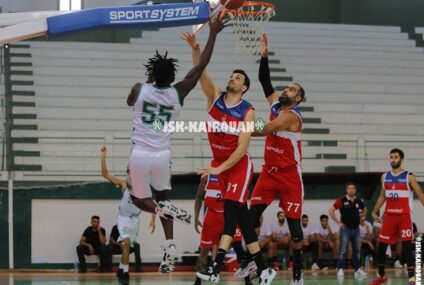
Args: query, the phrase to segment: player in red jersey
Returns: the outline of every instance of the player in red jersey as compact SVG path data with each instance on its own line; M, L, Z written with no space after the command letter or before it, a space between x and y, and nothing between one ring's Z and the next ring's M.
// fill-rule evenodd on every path
M378 278L371 282L370 285L378 285L387 281L385 274L385 264L386 252L388 245L395 245L399 236L402 242L402 254L404 254L408 268L409 284L415 284L415 271L414 267L415 263L411 242L414 239L413 234L413 227L411 215L414 191L423 206L424 204L424 195L421 188L413 174L402 168L404 157L403 151L399 149L392 149L390 152L390 158L391 170L383 174L381 178L381 182L382 188L378 199L372 212L372 216L375 221L381 222L381 220L377 213L386 201L386 204L382 226L378 239L379 240L378 251Z
M201 234L200 252L196 267L198 271L202 270L207 264L207 258L210 250L211 251L212 260L216 257L216 255L221 237L224 231L224 219L223 200L221 191L215 189L220 189L217 177L216 175L204 175L201 178L198 188L195 201L195 229L197 233ZM240 263L246 256L242 246L242 235L240 230L238 227L234 236L232 245L236 253L238 263ZM199 220L199 216L202 205L203 201L207 209L204 216L203 225ZM248 275L245 279L245 285L253 285ZM201 285L201 279L197 276L194 285ZM199 231L199 227L202 227L201 232Z
M223 193L224 207L224 230L217 253L212 265L197 273L196 276L204 280L218 282L220 271L225 255L231 244L237 225L239 225L248 249L257 266L257 272L260 277L259 283L263 285L270 284L277 273L273 269L266 268L260 249L247 206L248 189L253 173L253 166L247 150L250 143L252 130L247 129L249 125L253 126L255 119L255 112L252 105L241 97L250 88L250 81L246 73L242 70L236 69L231 74L227 84L226 91L222 91L212 80L205 70L200 79L202 89L207 98L207 106L209 118L208 123L219 127L219 131L208 129L208 136L213 156L211 167L200 169L199 173L218 176L219 190ZM191 46L193 54L193 63L197 64L200 53L200 48L193 33L185 33L183 37Z
M266 208L274 199L277 193L280 197L280 206L286 215L293 245L293 276L292 283L301 284L301 265L303 241L303 233L301 223L303 196L303 188L301 164L302 155L301 150L301 140L302 118L299 105L305 97L305 91L299 83L292 83L279 94L275 92L271 82L270 72L268 64L268 48L267 37L265 33L261 38L261 59L259 71L259 78L266 97L270 105L270 122L266 124L262 130L258 130L254 135L266 136L263 167L252 194L250 210L255 228L259 230L259 219Z

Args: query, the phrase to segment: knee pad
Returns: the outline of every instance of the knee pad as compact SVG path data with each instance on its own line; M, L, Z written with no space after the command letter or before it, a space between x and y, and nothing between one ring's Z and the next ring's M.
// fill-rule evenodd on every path
M303 231L301 225L301 221L302 220L298 219L287 218L287 220L291 236L292 241L295 243L302 242L303 240Z
M238 214L240 207L241 203L229 200L225 200L224 203L224 216L225 220L224 225L224 230L223 234L228 235L232 237L234 236L236 228L238 221Z
M251 205L249 210L253 223L254 229L256 229L260 227L260 218L263 213L267 207L268 206L264 204L261 204L257 205Z

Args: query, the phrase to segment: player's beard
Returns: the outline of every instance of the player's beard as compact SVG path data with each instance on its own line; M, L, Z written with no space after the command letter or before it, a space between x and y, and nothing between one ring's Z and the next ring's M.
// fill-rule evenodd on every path
M292 99L288 97L284 96L280 96L279 99L279 103L283 106L290 106L294 104L295 103L295 99Z
M397 162L391 162L391 166L393 169L397 169L400 168L401 164L401 161Z
M285 219L279 219L279 223L282 224L286 223L285 222Z
M226 90L227 92L236 93L237 93L237 89L234 87L230 87L232 86L227 85Z

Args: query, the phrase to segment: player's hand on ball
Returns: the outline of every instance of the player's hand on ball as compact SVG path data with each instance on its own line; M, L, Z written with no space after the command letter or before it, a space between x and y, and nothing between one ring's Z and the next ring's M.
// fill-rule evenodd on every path
M222 13L219 17L213 18L209 20L209 25L210 33L217 34L221 31L226 27L230 25L228 23L230 19L228 18L224 19L225 13L223 16Z
M186 41L192 49L196 49L199 48L199 43L197 41L195 34L190 32L185 32L179 37L182 39Z
M200 234L200 232L199 227L203 227L202 223L198 220L196 220L194 224L195 231L199 234Z

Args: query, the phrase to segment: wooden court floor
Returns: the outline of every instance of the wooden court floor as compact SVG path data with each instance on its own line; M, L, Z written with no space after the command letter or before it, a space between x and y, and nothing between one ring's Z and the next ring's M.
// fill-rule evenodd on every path
M13 272L5 271L0 271L0 285L78 285L83 284L87 285L108 284L119 284L115 278L114 273L93 273L79 274L71 272L61 271L36 271L17 271ZM374 271L370 271L368 277L360 280L353 278L353 271L346 271L344 279L338 280L334 270L316 272L306 271L304 275L304 284L331 285L367 285L375 275ZM183 285L193 284L194 272L177 272L171 274L149 273L131 273L131 284L156 285L164 284ZM388 270L389 279L387 285L403 285L407 284L407 274L402 270ZM241 285L245 283L234 279L230 273L223 273L219 284L226 285L239 284ZM280 271L272 284L290 284L290 274L286 271L284 272ZM208 281L201 284L210 284ZM258 283L257 278L253 284Z

